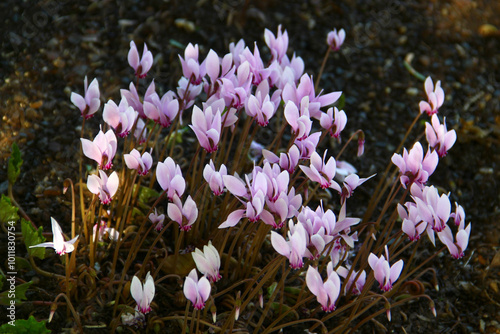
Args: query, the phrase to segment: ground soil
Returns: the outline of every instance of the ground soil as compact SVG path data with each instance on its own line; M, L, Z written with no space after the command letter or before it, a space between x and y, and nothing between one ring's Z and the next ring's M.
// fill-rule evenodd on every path
M451 193L451 199L464 207L472 227L469 247L463 259L457 261L445 254L431 264L438 274L440 292L428 290L436 305L437 317L431 315L427 301L416 302L393 311L393 321L389 324L382 316L364 326L365 332L428 333L500 333L500 224L500 190L500 35L493 27L500 28L500 2L483 0L416 1L412 0L344 1L209 0L191 1L76 1L48 0L37 2L11 0L0 3L1 41L0 74L0 192L7 193L6 163L12 142L19 144L24 162L20 178L14 189L15 198L35 223L48 229L51 215L70 222L71 210L68 197L62 195L62 183L65 178L74 178L78 171L77 156L81 122L80 113L72 106L69 97L72 90L81 93L84 76L99 79L102 99L119 99L119 89L128 85L132 74L125 58L132 38L139 46L145 41L156 58L152 74L160 91L174 88L181 72L177 56L188 43L198 43L203 57L211 48L223 55L228 44L243 38L248 45L254 41L263 49L263 32L265 27L275 32L279 23L287 30L290 38L290 55L294 52L305 60L307 72L316 75L326 48L326 33L334 27L346 29L347 37L343 50L330 57L320 82L325 91L342 90L346 96L345 110L349 119L347 133L362 128L366 135L366 153L361 159L352 161L362 175L381 173L407 128L418 111L418 102L424 98L423 85L403 64L413 56L411 64L416 71L441 81L447 99L439 114L446 117L448 127L457 130L457 142L446 158L442 160L430 182ZM28 308L23 312L47 318L49 310L47 306L44 310ZM87 128L97 127L96 119Z

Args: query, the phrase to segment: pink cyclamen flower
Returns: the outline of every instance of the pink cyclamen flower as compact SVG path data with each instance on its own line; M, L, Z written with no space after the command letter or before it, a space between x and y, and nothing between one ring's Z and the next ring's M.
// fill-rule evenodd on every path
M117 140L114 131L110 129L104 134L101 129L96 136L93 141L83 138L81 138L82 148L84 155L98 163L101 169L106 170L112 167L112 161L116 153L117 147Z
M446 156L447 152L454 144L456 140L456 134L455 130L447 131L446 123L445 122L446 118L445 117L442 124L440 124L438 116L435 114L433 114L431 120L432 125L426 122L426 137L430 147L438 153L439 157L443 157Z
M437 166L439 158L436 151L431 152L428 150L424 158L423 153L423 149L420 143L416 142L413 147L409 152L404 148L403 156L395 153L390 160L399 168L401 175L400 180L405 190L409 184L415 183L422 187L427 182L428 178L434 171Z
M120 238L119 233L116 229L112 228L108 228L106 225L106 222L102 221L101 222L99 227L99 231L97 231L97 226L98 224L96 223L93 228L93 240L95 241L97 235L97 240L102 243L105 234L108 233L109 240L116 241Z
M287 241L279 234L277 232L271 231L271 242L274 249L280 254L288 258L290 263L290 267L294 269L302 268L303 264L303 257L305 257L308 252L307 249L307 233L304 228L302 224L293 225L292 219L289 223L293 227L294 231L292 232L292 228L288 231L288 236L289 240Z
M464 254L465 249L467 248L471 229L471 225L469 224L464 229L464 222L459 225L458 231L454 240L452 232L447 224L443 230L437 234L439 238L447 247L449 251L453 258L458 259L462 258Z
M348 280L345 284L344 294L348 294L349 292L355 295L359 295L363 289L366 281L366 273L364 270L360 273L357 271L353 270ZM346 279L350 270L351 269L341 266L335 271L342 277Z
M217 249L213 246L210 240L209 243L203 247L203 251L197 248L191 254L199 271L207 277L211 282L215 282L219 280L221 276L219 272L220 266L220 257Z
M309 112L307 108L301 109L300 112L296 104L292 101L288 101L286 105L284 110L285 118L291 127L294 134L299 141L304 139L308 137L310 133L312 125L312 121L310 117ZM306 99L309 97L305 97Z
M130 287L130 292L137 304L136 308L140 313L146 314L151 311L151 306L150 306L155 294L155 288L154 281L149 271L146 276L144 285L141 283L137 276L133 277Z
M146 117L154 121L159 124L163 127L167 127L171 125L173 121L179 112L179 102L176 95L173 91L169 91L164 94L161 99L158 95L155 90L155 85L153 80L147 90L144 100L143 107L144 113Z
M156 208L155 207L155 212L150 214L149 217L150 221L156 226L154 227L156 231L160 231L162 230L164 226L163 224L165 217L165 215L163 214L158 215Z
M283 33L281 30L281 25L279 25L277 31L277 36L274 35L270 30L266 29L264 34L265 42L269 48L273 57L273 60L277 60L279 62L286 56L286 52L288 47L288 35L285 29Z
M342 91L333 92L322 95L323 91L316 95L313 79L310 75L305 74L301 77L298 85L287 83L283 89L282 96L285 105L290 100L294 102L297 106L301 104L304 97L309 97L309 104L308 108L310 116L317 119L321 119L321 112L320 108L328 106L336 102L342 94Z
M140 152L134 149L128 154L124 154L124 159L126 164L129 169L136 169L139 175L144 175L148 174L153 162L152 158L150 153L146 152L141 156Z
M248 115L255 118L257 123L261 126L267 126L270 120L275 113L279 104L279 100L275 100L278 95L273 94L273 99L270 98L269 93L269 84L267 80L263 80L258 86L256 90L255 95L250 94L247 99L245 105L245 110Z
M298 164L300 157L300 152L298 147L294 144L289 149L288 153L280 153L279 159L273 152L263 149L262 154L267 162L274 164L274 163L278 163L282 170L287 170L291 174L294 172Z
M294 144L298 147L300 154L300 159L304 160L308 160L316 150L317 147L321 136L321 132L316 132L301 140L295 140Z
M84 97L76 93L72 92L70 97L71 101L81 112L82 117L86 119L92 117L95 112L99 109L100 105L100 95L98 82L95 78L88 87L87 77L85 77L84 82Z
M316 268L309 266L306 275L306 283L310 291L317 297L317 301L322 305L322 309L326 312L330 312L335 310L335 304L337 300L340 293L341 284L339 276L333 269L333 265L330 261L327 266L327 270L328 276L325 282Z
M412 187L410 190L417 207L419 213L420 219L424 220L434 231L439 232L444 229L450 217L451 211L451 204L449 198L449 194L445 194L439 195L438 189L433 186L427 186L422 189L417 187ZM433 237L429 235L433 243Z
M175 221L179 224L179 228L184 231L189 231L196 220L198 216L198 209L193 199L189 195L183 206L180 198L175 194L173 198L173 203L169 203L167 208L167 212L168 216L171 220Z
M337 33L337 29L335 27L335 29L329 32L327 36L327 43L332 50L334 51L338 51L344 42L346 36L345 33L344 29L340 29Z
M425 231L427 227L427 222L423 221L421 217L418 209L414 202L410 202L405 203L405 207L400 204L399 203L397 208L399 216L402 220L402 231L409 237L410 241L414 241L419 239L421 234ZM406 206L407 210L404 210Z
M127 136L130 132L133 126L138 114L132 107L128 105L127 99L122 98L118 107L114 101L110 100L105 104L103 112L103 120L113 128L118 136L123 138Z
M202 79L205 74L200 64L198 59L199 55L199 48L197 44L193 46L190 42L185 50L184 55L184 59L179 55L180 60L184 77L187 78L190 83L194 85L199 85L202 81Z
M394 282L398 279L401 272L404 264L403 260L400 260L391 266L389 264L389 256L387 246L385 246L385 250L387 258L387 261L383 254L379 257L372 253L370 253L368 260L370 266L374 272L374 277L380 283L380 288L384 291L388 291L392 289Z
M128 60L129 64L135 71L135 75L140 78L146 77L147 73L151 68L153 64L153 57L152 53L148 49L146 43L144 43L143 55L140 59L138 50L134 41L130 41L130 49L128 55Z
M374 174L371 176L367 178L359 178L359 176L355 174L351 174L344 178L344 180L341 193L341 202L344 203L346 199L352 196L354 192L355 189L366 181L375 176L377 174Z
M118 188L119 182L118 174L114 171L108 178L107 174L103 170L99 170L99 176L95 175L88 175L87 186L90 192L99 196L102 204L108 204L110 203Z
M455 225L458 226L462 223L463 225L465 222L465 212L462 206L455 202L456 210L455 212L450 214L450 217L454 219Z
M42 247L47 247L54 248L57 254L62 256L63 255L71 252L75 249L74 244L79 236L77 236L69 241L64 241L64 238L61 227L55 219L51 217L51 221L53 237L53 242L47 242L35 245L30 246L29 248Z
M221 130L222 123L221 122L221 112L218 108L215 113L210 105L203 111L198 107L194 105L192 116L192 125L189 125L194 132L201 146L209 153L217 151Z
M338 183L333 180L335 176L336 170L336 160L332 157L329 158L328 162L325 162L327 151L325 151L323 158L316 152L313 152L310 159L310 166L299 166L306 175L311 181L320 183L321 188L331 188L338 191L340 193L342 192L340 187Z
M320 119L320 124L325 130L329 131L330 136L336 138L340 140L340 134L344 129L346 125L347 121L347 116L343 110L338 111L337 106L333 108L329 108L326 113L322 113Z
M169 200L173 200L174 195L181 196L184 192L186 185L185 180L183 177L182 172L179 165L175 163L171 157L167 157L164 162L158 162L156 170L156 177L158 182L163 190L167 192L167 196Z
M183 290L184 294L187 299L191 301L195 309L201 310L205 307L205 303L210 295L211 290L211 286L207 278L204 276L199 279L197 274L196 269L193 269L186 278L184 283Z
M222 195L224 191L224 187L223 176L227 174L227 168L223 163L218 171L216 170L212 160L210 160L210 163L206 165L203 171L203 176L205 180L209 185L214 195L218 196Z
M441 87L441 82L439 81L436 83L435 88L431 78L427 77L424 84L425 90L428 98L428 102L422 100L419 104L420 113L426 112L430 116L437 113L439 108L443 105L445 95L443 90Z
M246 209L238 209L229 214L227 218L218 228L226 228L235 226L244 216L251 222L255 222L260 219L270 226L275 224L273 215L264 208L266 201L266 197L270 184L268 184L268 177L263 173L254 169L250 179L249 175L245 175L246 183L238 177L227 175L223 176L223 181L227 190L235 196L239 198L244 205Z

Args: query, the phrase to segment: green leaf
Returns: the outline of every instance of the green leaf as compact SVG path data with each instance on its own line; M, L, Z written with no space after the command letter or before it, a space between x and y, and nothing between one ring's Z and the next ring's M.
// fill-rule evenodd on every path
M271 297L277 287L278 283L277 282L273 282L267 289L268 298L272 298Z
M20 270L24 269L28 270L32 270L32 267L30 263L26 258L17 256L15 258L15 266L16 270Z
M39 257L37 258L44 259L45 257L45 248L41 247L33 248L29 248L30 246L39 244L45 242L45 238L42 234L43 228L39 227L37 231L30 222L23 219L21 219L21 228L24 241L29 254L29 255Z
M15 141L12 145L12 152L10 157L8 160L8 179L10 184L14 184L16 181L20 173L21 167L23 161L21 158L21 154L19 149Z
M23 319L18 319L5 324L0 327L0 333L13 334L42 334L51 333L51 331L46 328L46 321L38 321L31 315L27 320Z
M29 282L23 283L19 285L15 286L15 290L13 292L9 289L1 293L0 294L0 305L4 305L7 306L11 305L11 301L13 300L16 304L21 304L22 300L27 300L27 298L25 294L27 290L33 282ZM10 287L10 277L7 277L6 287ZM0 331L2 334L3 332Z
M3 287L3 283L4 283L6 279L5 276L4 277L1 273L0 275L0 291L1 291Z
M2 194L0 201L0 222L3 224L13 221L18 221L19 217L17 213L18 212L18 208L13 205L9 197L6 196Z
M153 199L157 199L160 195L158 192L150 188L140 186L138 197L140 203L146 204L148 203ZM136 191L136 187L137 185L134 186L134 191Z

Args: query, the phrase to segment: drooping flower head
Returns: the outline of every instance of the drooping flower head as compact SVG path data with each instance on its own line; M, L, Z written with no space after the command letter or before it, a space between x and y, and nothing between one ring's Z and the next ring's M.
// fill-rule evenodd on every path
M180 198L175 194L173 198L173 203L169 203L167 207L167 212L168 216L171 220L175 221L179 224L179 228L184 231L189 231L196 220L198 216L198 209L193 199L189 195L183 206Z
M327 36L327 43L332 50L334 51L338 51L344 42L346 36L345 33L344 29L339 29L338 33L336 28L333 29L335 30L330 31Z
M307 233L301 223L294 225L292 220L289 221L290 229L288 232L288 242L279 234L277 232L271 231L271 242L274 249L280 254L288 258L290 263L290 267L294 269L302 268L303 264L303 257L309 256L309 252L307 249Z
M419 103L420 113L426 112L430 116L437 113L439 108L443 105L445 95L444 91L441 87L441 83L439 80L434 87L433 80L429 77L427 77L424 84L425 90L428 98L428 102L422 101Z
M286 56L286 52L288 48L288 35L285 29L283 33L281 30L281 25L279 24L276 37L270 30L266 29L264 34L265 42L269 48L273 57L273 60L277 60L279 63Z
M203 251L197 248L191 254L199 271L207 277L211 282L215 282L219 280L221 276L219 272L220 264L220 257L217 249L213 246L210 240L209 243L203 247Z
M388 249L385 245L385 250L387 258L387 261L383 254L379 257L372 253L369 254L368 262L370 266L374 272L374 278L378 281L380 285L380 289L384 291L388 291L392 289L394 283L399 277L404 265L403 260L400 260L391 266L390 266L389 262L389 258Z
M366 281L366 272L363 270L361 273L357 271L353 270L345 286L344 293L346 294L351 293L355 295L359 295L363 289ZM340 277L347 278L350 269L342 266L340 266L336 271Z
M162 230L164 226L163 224L165 217L165 215L163 214L158 215L156 208L155 207L155 212L150 214L148 218L149 218L153 225L154 223L155 227L154 227L156 231L160 231Z
M150 306L155 294L155 288L154 281L149 271L146 276L144 285L141 283L137 276L133 277L130 287L130 291L132 296L137 304L136 308L140 313L146 314L151 311L151 306Z
M218 196L222 195L224 191L224 187L223 176L227 174L227 167L223 164L221 165L219 171L216 170L212 160L210 160L209 164L205 165L203 172L203 176L205 180L209 185L214 195Z
M416 142L413 147L408 153L405 147L402 156L396 153L395 152L391 160L400 170L400 180L404 188L406 188L413 183L417 184L421 187L423 187L427 181L429 177L434 171L437 166L439 158L437 152L428 150L424 158L423 149L420 143Z
M347 121L347 116L343 110L338 111L337 106L333 108L329 108L326 113L322 113L320 119L320 124L324 129L328 131L331 137L334 137L340 140L340 134L344 129L346 125Z
M201 310L205 307L205 303L210 295L211 290L211 286L207 278L204 276L199 279L197 274L196 269L193 269L186 278L184 283L183 292L187 299L191 301L195 309Z
M87 182L87 189L94 194L98 195L100 199L102 204L109 204L118 189L119 181L118 175L115 170L108 178L107 174L103 171L99 169L99 176L95 175L89 175Z
M330 312L335 310L335 304L337 300L340 293L341 284L340 279L337 273L333 269L333 265L330 261L327 266L328 277L324 282L320 274L316 268L309 266L306 275L306 283L310 291L317 297L317 301L322 305L322 309L326 312Z
M93 141L83 138L81 138L82 148L84 155L98 163L100 168L104 170L110 169L112 166L112 161L116 153L117 147L117 140L114 131L110 129L104 134L101 129L96 136Z
M446 118L443 120L443 124L440 124L438 116L435 114L433 114L431 120L432 125L426 121L426 137L430 147L438 153L439 157L443 157L446 156L447 152L454 144L456 140L456 134L455 130L447 131L446 122L445 124Z
M147 73L151 68L153 64L153 57L152 53L148 49L146 43L144 43L143 55L140 59L138 50L134 41L130 41L130 49L128 55L128 60L129 64L135 71L135 75L140 78L146 77Z
M336 162L334 158L330 157L325 163L327 151L325 151L323 158L316 152L313 152L310 159L310 166L299 166L306 175L311 181L320 183L321 189L331 188L338 191L340 193L342 192L340 187L338 183L333 180L335 176L336 170Z
M171 157L167 157L164 162L158 162L156 170L156 177L158 182L163 190L167 192L167 196L169 200L173 200L174 195L181 196L184 192L186 184L179 165L175 163Z
M130 132L133 126L138 114L138 112L134 110L132 106L129 106L126 98L122 98L118 107L114 101L110 100L105 104L103 112L103 120L113 128L118 136L123 138L127 136Z
M95 112L99 109L100 105L100 95L98 82L95 78L88 87L87 77L85 77L84 82L84 97L76 93L72 92L70 97L71 101L81 112L82 117L87 119L93 116Z
M53 242L47 242L35 245L30 246L30 248L41 247L49 247L54 248L57 254L62 256L63 255L71 252L75 249L74 244L79 236L77 236L69 241L64 241L64 238L61 227L55 219L51 217L51 221L53 237Z
M106 233L107 233L109 239L113 241L116 241L120 239L120 237L119 233L116 229L108 227L107 226L105 221L101 221L99 225L99 231L97 231L98 224L96 223L93 228L93 239L95 242L97 236L97 238L98 242L102 242Z
M218 108L216 111L210 106L203 110L194 105L192 116L192 123L191 128L194 132L201 146L209 153L217 151L221 130L222 123L221 122L221 112Z
M124 159L126 164L129 169L136 169L139 175L144 175L148 174L153 162L151 154L148 152L144 152L141 157L140 152L134 149L128 154L124 154Z

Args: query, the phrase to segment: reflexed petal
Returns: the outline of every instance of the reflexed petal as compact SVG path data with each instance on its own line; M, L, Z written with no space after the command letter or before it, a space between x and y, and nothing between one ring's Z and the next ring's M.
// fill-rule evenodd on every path
M85 110L86 106L86 102L84 98L79 94L72 92L70 98L72 103L82 112Z
M131 283L130 287L130 291L132 296L138 305L140 305L143 299L143 288L142 284L139 279L135 276L134 276Z
M291 250L286 240L279 234L277 232L271 231L271 242L274 249L280 254L288 258L290 255Z
M246 210L241 209L233 212L227 217L226 221L222 223L219 227L219 229L236 226L235 225L243 218L245 211Z

